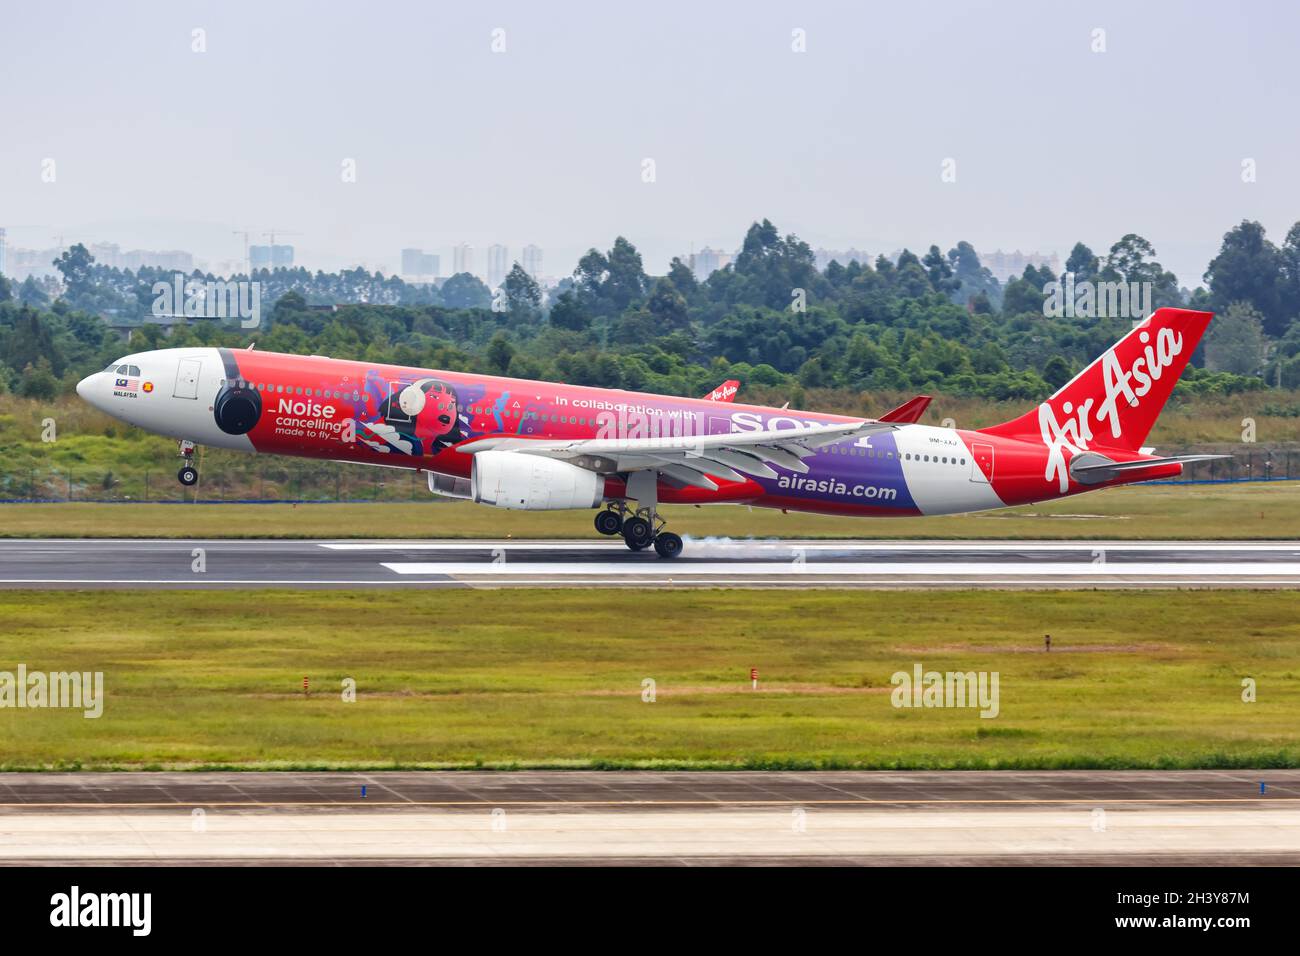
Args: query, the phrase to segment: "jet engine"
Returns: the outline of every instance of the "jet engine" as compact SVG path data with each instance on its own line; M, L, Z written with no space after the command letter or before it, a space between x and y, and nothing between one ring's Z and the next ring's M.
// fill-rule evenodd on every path
M237 380L223 385L214 402L214 417L217 425L223 432L233 435L240 435L249 432L256 424L262 412L262 402L260 394L241 380Z
M552 510L598 508L604 496L604 477L593 472L562 461L534 455L505 451L483 451L474 455L471 473L471 494L475 502L513 510Z

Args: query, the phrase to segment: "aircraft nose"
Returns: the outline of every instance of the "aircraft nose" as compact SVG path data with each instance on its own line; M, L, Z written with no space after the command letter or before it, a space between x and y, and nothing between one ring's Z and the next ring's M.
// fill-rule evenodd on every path
M96 375L92 375L84 378L77 384L76 389L77 394L83 399L87 400L89 399L91 384Z

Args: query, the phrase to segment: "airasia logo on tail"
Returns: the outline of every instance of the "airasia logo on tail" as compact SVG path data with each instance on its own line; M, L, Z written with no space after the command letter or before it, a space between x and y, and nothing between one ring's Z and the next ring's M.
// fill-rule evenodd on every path
M1045 481L1057 480L1060 492L1066 493L1069 484L1066 451L1072 455L1089 448L1089 443L1094 437L1091 423L1108 424L1111 439L1121 439L1124 426L1122 413L1126 408L1136 408L1184 348L1183 335L1168 327L1162 327L1155 334L1154 343L1149 329L1143 328L1136 333L1143 348L1126 370L1121 363L1115 349L1126 344L1129 338L1105 352L1099 361L1104 392L1099 404L1093 396L1077 404L1067 399L1060 408L1066 419L1059 421L1049 401L1039 405L1038 415L1041 438L1048 452L1045 473Z

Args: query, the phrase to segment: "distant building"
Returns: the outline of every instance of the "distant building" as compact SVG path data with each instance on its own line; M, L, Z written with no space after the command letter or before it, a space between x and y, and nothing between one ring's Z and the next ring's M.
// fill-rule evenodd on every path
M7 247L5 255L6 263L4 273L10 279L22 281L31 276L38 278L59 275L52 262L62 254L62 249L54 248L35 250L16 247Z
M820 271L824 271L832 261L838 262L841 266L846 266L855 261L864 265L869 265L873 261L868 252L855 248L851 248L844 250L831 250L819 248L814 252L816 268Z
M4 274L6 270L6 230L0 227L0 275Z
M1056 275L1060 274L1060 261L1057 254L1023 253L1018 250L1006 253L999 249L992 253L979 253L980 264L988 269L1001 284L1012 278L1020 278L1027 266L1032 265L1037 269L1046 266Z
M251 270L267 269L292 268L294 264L294 246L278 244L273 246L269 245L253 245L249 247L249 262Z
M509 256L507 247L499 244L493 244L487 248L486 278L489 288L494 289L498 288L504 280L509 270Z
M533 279L540 282L543 264L543 249L530 243L523 248L521 258L521 266Z
M697 279L702 280L707 279L713 272L726 266L731 263L733 256L706 246L698 252L690 254L690 266Z
M424 253L422 249L412 248L402 249L401 258L401 274L405 278L423 281L428 281L438 278L440 273L440 257L435 254Z
M469 273L474 274L474 249L469 243L462 243L453 248L453 258L454 274Z

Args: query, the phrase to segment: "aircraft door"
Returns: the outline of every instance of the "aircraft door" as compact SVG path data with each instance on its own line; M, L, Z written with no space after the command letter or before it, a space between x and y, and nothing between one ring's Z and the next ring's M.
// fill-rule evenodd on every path
M197 400L199 380L202 367L201 359L179 359L173 396L179 398Z
M980 483L989 484L994 474L994 448L991 444L975 442L970 445L973 457L970 481Z

